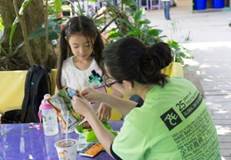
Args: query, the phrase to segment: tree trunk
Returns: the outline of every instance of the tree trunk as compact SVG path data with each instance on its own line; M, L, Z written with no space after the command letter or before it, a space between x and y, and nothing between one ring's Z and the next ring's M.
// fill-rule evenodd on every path
M43 24L45 19L44 16L44 9L43 0L32 0L32 1L24 12L23 18L25 19L26 26L26 30L28 34L29 35ZM13 5L13 0L0 0L0 14L2 17L4 24L5 29L4 36L5 37L2 45L8 52L9 44L8 46L9 40L9 34L11 25L13 22L16 16ZM45 53L45 37L41 37L43 38L34 39L29 42L32 53L32 56L36 64L40 64L47 65L48 59L43 57L49 57L45 54L50 54L51 50L49 46L49 53ZM5 69L27 69L29 66L28 59L26 55L25 48L25 44L14 57L7 57L9 58L8 63L12 61L14 62L10 68L9 66ZM13 46L14 48L23 42L23 38L22 31L20 24L18 24L14 35L13 42ZM18 8L20 8L23 1L17 1ZM1 59L0 58L0 62L1 68L0 69L3 68L1 63ZM18 60L13 60L15 58ZM21 60L18 62L16 61Z

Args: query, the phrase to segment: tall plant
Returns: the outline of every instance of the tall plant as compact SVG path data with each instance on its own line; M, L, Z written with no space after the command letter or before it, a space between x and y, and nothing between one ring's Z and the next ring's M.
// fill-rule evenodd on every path
M142 17L143 13L143 10L137 10L126 17L130 17L127 19L118 18L117 21L122 24L128 29L124 30L119 29L121 28L115 27L113 28L108 31L109 38L113 41L119 38L128 36L135 37L139 39L145 43L146 45L150 45L154 43L160 42L161 40L164 36L160 36L161 30L154 28L151 26L150 25L150 21Z
M27 69L31 65L35 63L38 64L42 64L51 67L55 65L55 54L53 54L51 46L51 41L55 43L52 44L58 44L54 40L58 40L58 35L60 32L60 24L62 20L62 0L38 0L34 1L30 0L18 1L15 3L14 7L9 5L3 6L4 2L0 2L0 9L6 10L4 12L0 10L0 14L3 14L5 22L6 22L6 26L4 32L4 36L0 40L0 70L23 69ZM8 20L7 14L4 14L10 10L12 10L11 7L16 9L19 11L11 11L12 18ZM28 53L32 53L30 57L28 57ZM39 14L37 13L39 10ZM30 14L30 16L27 15Z
M141 40L142 41L147 45L151 45L157 43L157 42L166 41L167 37L168 36L162 35L161 34L162 30L153 27L148 19L144 18L144 10L136 8L136 9L137 10L128 12L127 10L125 11L118 7L114 6L109 3L107 6L106 12L104 14L105 17L110 17L112 21L108 20L106 20L110 22L105 26L104 27L104 32L105 30L108 35L108 41L109 43L121 38L131 36L129 37L134 37ZM172 51L174 57L174 61L179 63L184 64L184 59L192 58L189 51L183 47L177 42L173 40L168 40L167 42L169 45Z
M7 0L2 0L0 3L0 13L2 16L4 24L4 35L0 42L1 43L0 60L0 70L27 69L30 65L35 64L41 64L51 66L54 64L52 58L53 60L53 56L51 53L51 48L49 44L48 51L44 52L44 48L46 48L45 36L37 38L32 37L31 35L40 25L44 24L45 19L44 4L44 0L38 0L34 1L32 0L14 1L14 3ZM43 25L43 27L47 25Z

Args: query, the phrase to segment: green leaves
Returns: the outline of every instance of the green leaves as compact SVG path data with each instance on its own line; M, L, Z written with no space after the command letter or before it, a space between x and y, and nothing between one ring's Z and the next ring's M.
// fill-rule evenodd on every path
M122 37L122 35L119 31L118 33L118 29L115 28L111 29L108 33L108 37L111 41L115 41L116 40L120 37Z
M80 0L75 1L77 2L77 7L76 5L77 10L78 11L76 11L78 15L83 15L84 13L84 9L81 5L79 1Z
M132 17L133 17L134 23L138 23L142 18L142 15L143 11L139 9L140 10L136 10Z
M110 41L115 41L112 39L116 38L117 39L123 37L131 36L141 40L142 41L147 45L151 45L155 43L160 41L160 38L159 38L162 31L160 29L156 29L151 26L150 25L150 21L147 19L143 19L143 10L139 9L134 12L129 14L130 13L126 13L128 18L130 19L119 18L118 17L117 22L124 26L127 29L123 30L122 31L120 27L111 29L109 32L109 35Z
M82 126L84 125L77 125L75 129L75 130L78 134L82 134L85 138L86 141L89 142L96 142L97 140L97 138L93 130L91 129L93 128L86 129ZM114 135L116 136L117 134L117 132L112 129L111 125L107 122L104 121L103 124L104 127L110 132Z
M147 31L148 35L152 36L156 36L154 37L161 35L159 34L163 31L162 30L156 29L152 28L154 29L150 29Z
M4 29L3 21L0 15L0 32L4 30Z
M118 17L115 22L116 26L117 27L111 28L108 32L109 37L108 35L109 42L112 42L123 37L127 37L129 36L134 37L140 40L146 44L147 45L152 45L156 43L164 41L167 37L168 36L162 35L161 36L162 30L156 28L150 25L152 23L147 19L143 18L144 10L138 9L132 12L124 12L120 10L118 9L120 8L113 8L115 13L118 13L114 15L119 15L124 14L130 18ZM184 64L184 59L191 58L192 58L189 51L181 46L179 43L173 40L171 40L167 42L169 45L172 51L174 57L174 61L179 63Z
M184 59L189 59L193 58L189 51L190 50L188 50L180 45L179 43L173 40L169 40L171 41L168 41L168 43L173 53L175 63L176 62L180 62L178 63L184 64Z
M89 2L95 2L96 4L97 0L89 0Z
M49 0L48 3L48 14L50 15L54 15L59 16L60 14L61 12L62 14L62 8L63 4L62 0Z
M4 26L3 21L0 15L0 42L1 44L1 40L3 36L4 32Z
M56 14L58 14L62 12L62 0L54 0L54 9Z

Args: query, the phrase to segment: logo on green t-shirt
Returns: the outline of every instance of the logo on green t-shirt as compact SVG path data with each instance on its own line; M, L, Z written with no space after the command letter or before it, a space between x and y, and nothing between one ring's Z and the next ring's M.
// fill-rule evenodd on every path
M189 94L184 98L177 103L176 106L180 111L184 117L185 118L189 117L199 106L201 103L203 98L199 92L195 92L193 95L190 91ZM169 130L171 130L175 127L182 122L182 120L179 116L177 112L171 107L168 111L161 115L161 118L162 120L165 124Z
M161 118L169 130L171 130L183 121L181 119L179 116L176 111L172 108L171 107L168 111L161 115Z

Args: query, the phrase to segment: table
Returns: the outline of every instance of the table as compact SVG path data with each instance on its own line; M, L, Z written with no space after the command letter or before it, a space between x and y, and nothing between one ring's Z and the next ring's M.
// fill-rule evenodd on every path
M0 124L0 160L37 160L57 160L58 156L54 144L57 140L62 139L66 136L60 133L54 136L44 136L43 130L42 128L34 127L38 124L32 124L27 123L23 124ZM98 155L94 158L89 158L78 155L77 159L80 160L114 160L104 151ZM111 121L112 128L115 130L119 130L122 124L122 121ZM68 136L72 138L76 138L78 137L76 133L72 132Z

